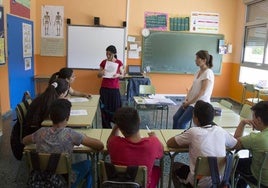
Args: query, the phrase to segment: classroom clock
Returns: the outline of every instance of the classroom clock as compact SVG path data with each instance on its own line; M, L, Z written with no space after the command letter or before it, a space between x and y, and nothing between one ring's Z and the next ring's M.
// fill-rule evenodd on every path
M142 36L147 37L150 35L150 30L146 28L145 28L143 29L142 30Z

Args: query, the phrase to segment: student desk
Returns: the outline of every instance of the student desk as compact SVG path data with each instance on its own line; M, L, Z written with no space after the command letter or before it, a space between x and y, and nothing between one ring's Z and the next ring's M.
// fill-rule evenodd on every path
M170 99L164 97L162 98L157 98L151 99L148 97L135 96L134 98L133 96L134 101L134 105L137 110L144 110L148 111L149 110L153 111L153 122L155 125L156 127L157 121L157 113L159 109L161 111L160 120L160 128L164 128L162 127L163 121L163 111L166 111L166 118L165 122L166 124L165 128L167 128L168 124L169 106L168 106L169 104L174 105L174 102ZM156 116L155 114L156 111Z
M68 121L68 126L71 127L93 127L93 122L95 119L96 112L97 110L97 106L93 107L85 106L72 106L71 113L71 114ZM46 120L42 122L42 126L52 126L52 121L50 120ZM82 109L82 114L77 113ZM85 113L84 115L83 113L84 111Z
M221 116L215 116L214 118L214 122L218 125L224 128L236 128L242 119L245 119L239 116L241 115L236 114L235 112L231 113L226 113L222 112Z
M68 99L72 104L74 106L83 106L92 107L92 106L94 107L99 105L99 103L100 95L91 95L91 97L90 98L80 97L76 97L72 96Z

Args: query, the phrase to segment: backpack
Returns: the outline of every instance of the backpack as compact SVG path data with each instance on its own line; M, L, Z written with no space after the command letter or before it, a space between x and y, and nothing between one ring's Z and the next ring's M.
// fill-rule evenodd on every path
M105 163L104 162L105 166L107 177L108 180L103 181L102 186L104 188L142 188L140 187L142 186L135 182L136 174L137 176L138 166L127 166L127 168L126 172L117 172L114 165L110 163Z
M226 165L224 170L224 174L222 180L223 181L220 181L219 170L218 171L217 158L215 157L208 157L209 166L211 174L212 184L211 188L231 188L230 182L229 181L232 168L233 158L233 156L231 155L227 155L226 158Z
M51 154L49 158L46 170L42 171L41 171L40 167L40 163L38 153L34 152L30 152L31 157L31 161L33 168L32 172L31 172L27 183L29 188L52 188L50 187L57 188L63 188L68 187L67 181L66 180L63 176L59 174L55 174L55 173L61 154Z

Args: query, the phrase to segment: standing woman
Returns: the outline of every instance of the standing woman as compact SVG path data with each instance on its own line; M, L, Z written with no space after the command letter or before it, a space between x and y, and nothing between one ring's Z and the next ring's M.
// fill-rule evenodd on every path
M116 110L121 107L121 99L119 89L119 78L123 78L124 74L124 70L123 63L119 60L117 58L117 51L115 46L111 45L106 48L106 55L107 59L103 60L100 65L100 68L98 73L98 77L103 79L102 80L100 91L100 102L102 121L102 127L105 128L111 128L111 124L110 124L113 120L113 116ZM105 73L105 67L107 62L112 62L118 64L117 69L115 74L108 78L109 77L104 77Z
M205 50L201 50L196 53L196 57L195 61L197 66L199 66L200 70L194 75L194 80L192 85L183 103L173 117L173 129L185 129L187 124L192 119L192 115L195 103L199 100L202 100L210 103L210 98L213 90L214 82L214 74L212 70L211 69L213 65L212 60L213 62L213 56L208 53L209 52Z
M74 73L73 70L74 69L69 68L65 68L67 67L60 69L60 71L53 74L50 79L49 82L50 85L54 80L58 78L65 79L66 79L66 80L70 85L73 81L74 83L75 78L76 78ZM92 96L91 95L86 93L85 93L75 90L71 87L69 89L69 93L71 96L84 97L88 98Z

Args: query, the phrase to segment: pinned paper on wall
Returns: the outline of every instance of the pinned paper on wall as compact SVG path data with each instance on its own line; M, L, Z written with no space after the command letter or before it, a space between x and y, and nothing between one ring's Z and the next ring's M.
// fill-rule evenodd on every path
M141 58L141 37L139 36L128 36L128 46L127 44L128 50L128 58L133 59L137 59Z
M192 32L209 33L218 33L219 31L219 15L218 13L200 12L192 12L191 14L191 18L190 31Z

